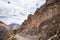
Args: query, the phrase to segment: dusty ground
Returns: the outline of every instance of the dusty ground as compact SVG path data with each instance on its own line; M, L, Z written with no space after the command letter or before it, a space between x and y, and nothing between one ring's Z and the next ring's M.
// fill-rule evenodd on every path
M16 35L16 40L31 40L33 39L23 37L18 35Z
M15 35L16 40L38 40L34 38L36 37L32 36L28 36L24 37L19 35L18 33L17 35Z

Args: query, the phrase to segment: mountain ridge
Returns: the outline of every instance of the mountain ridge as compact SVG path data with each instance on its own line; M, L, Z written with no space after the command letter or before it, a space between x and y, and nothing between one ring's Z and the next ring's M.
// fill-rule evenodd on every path
M39 39L39 40L46 40L48 39L54 35L58 34L59 32L57 33L57 30L59 30L60 27L58 27L58 25L60 21L59 20L60 20L59 17L60 17L60 12L59 11L60 10L60 7L59 7L60 5L59 4L60 4L60 0L46 0L46 3L36 10L35 14L33 15L30 14L28 17L28 19L24 21L20 27L17 31L18 33L21 33L19 35L23 36L23 37L28 37L28 34L29 36L32 36L32 38L38 40ZM36 38L33 38L33 37L36 37ZM50 33L51 35L49 35ZM53 29L51 30L51 29ZM59 21L59 22L58 22ZM56 25L57 24L57 25ZM37 36L37 37L36 36ZM53 39L53 38L52 38Z

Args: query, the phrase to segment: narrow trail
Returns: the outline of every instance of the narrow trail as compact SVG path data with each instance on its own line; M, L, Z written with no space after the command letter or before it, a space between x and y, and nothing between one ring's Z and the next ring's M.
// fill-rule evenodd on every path
M14 36L16 37L16 40L31 40L33 39L23 37L18 35Z

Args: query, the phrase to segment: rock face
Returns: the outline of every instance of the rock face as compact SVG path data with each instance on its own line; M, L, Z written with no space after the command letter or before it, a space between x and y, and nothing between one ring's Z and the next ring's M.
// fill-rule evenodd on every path
M18 34L24 37L31 38L33 40L60 40L60 0L46 0L46 3L44 5L37 9L34 15L29 14L31 15L29 15L27 20L25 20L17 31L17 32L21 34Z
M7 40L7 38L11 33L10 34L11 30L7 25L2 22L0 22L0 40Z
M47 4L59 2L60 0L52 0L54 1L50 0L46 0L46 2Z

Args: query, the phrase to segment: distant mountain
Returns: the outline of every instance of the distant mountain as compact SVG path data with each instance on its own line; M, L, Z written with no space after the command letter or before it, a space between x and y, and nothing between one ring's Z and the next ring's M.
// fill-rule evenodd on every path
M0 23L4 24L1 20Z
M16 23L13 23L9 24L10 28L15 29L17 29L19 26L20 25Z

